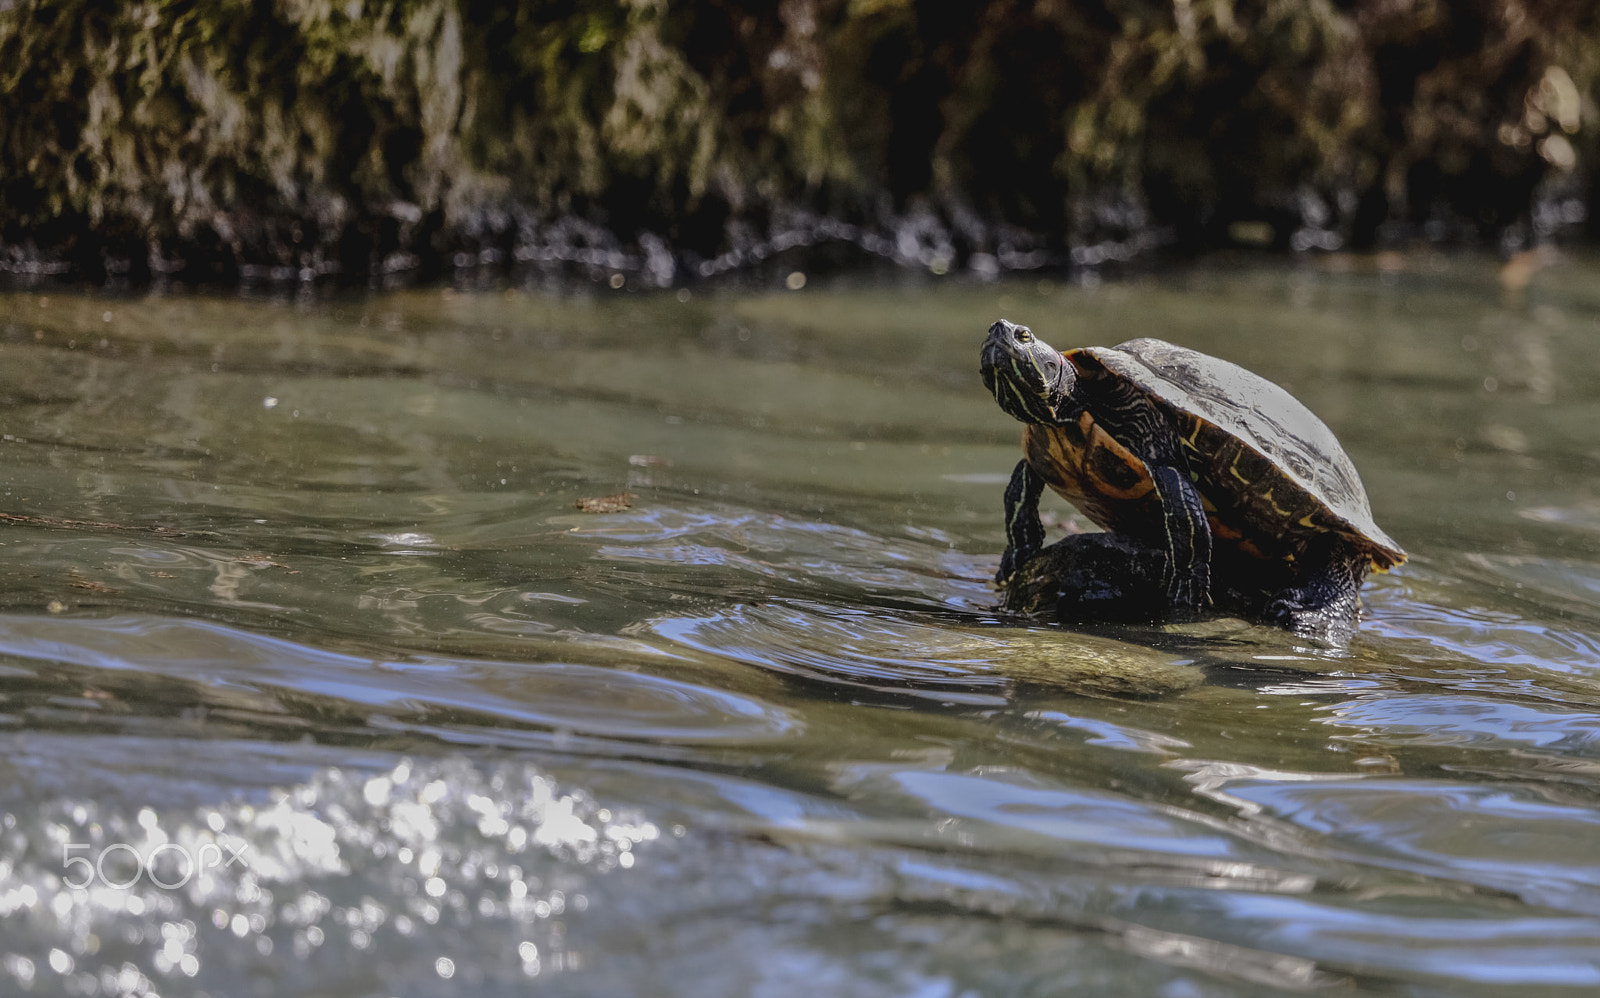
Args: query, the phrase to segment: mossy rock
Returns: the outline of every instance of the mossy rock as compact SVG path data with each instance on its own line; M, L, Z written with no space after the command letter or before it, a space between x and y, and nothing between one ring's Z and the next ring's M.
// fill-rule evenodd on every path
M1370 244L1387 231L1532 236L1535 198L1588 195L1600 58L1600 8L1558 0L1481 0L1467 4L1141 3L1077 0L1020 7L1001 1L954 6L929 0L797 0L669 5L661 0L582 0L509 6L472 0L305 1L103 5L82 0L17 0L0 23L0 262L60 261L91 277L216 279L439 274L461 260L636 271L655 283L767 257L797 242L841 239L909 264L948 266L953 258L1066 263L1073 247L1165 229L1193 246L1246 240L1287 247L1300 235Z

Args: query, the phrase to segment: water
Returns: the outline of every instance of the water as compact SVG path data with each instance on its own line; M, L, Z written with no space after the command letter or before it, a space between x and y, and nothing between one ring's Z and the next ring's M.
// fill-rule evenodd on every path
M760 292L412 293L322 303L13 291L0 306L0 993L95 995L500 995L530 984L550 994L945 996L1012 994L1260 995L1332 988L1355 994L1480 995L1588 992L1600 978L1600 264L1568 259L1507 291L1490 262L1416 257L1274 269L1228 266L1098 287L913 282ZM1367 619L1344 650L1236 621L1077 633L997 618L988 580L1003 544L999 505L1019 433L978 384L976 346L997 316L1028 323L1059 346L1156 334L1238 361L1289 387L1334 428L1364 475L1377 519L1414 556L1366 588ZM583 513L576 503L625 493L628 509ZM1065 506L1046 507L1052 529L1080 522Z

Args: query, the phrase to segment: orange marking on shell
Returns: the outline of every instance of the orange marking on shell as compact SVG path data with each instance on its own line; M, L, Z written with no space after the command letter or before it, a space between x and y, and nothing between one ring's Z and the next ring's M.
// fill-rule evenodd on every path
M1030 464L1055 492L1104 529L1148 532L1158 521L1159 511L1149 508L1155 485L1144 465L1096 424L1092 417L1083 413L1076 421L1063 426L1025 425L1023 435L1024 451ZM1108 464L1119 473L1116 481L1107 481L1105 469Z
M1214 518L1208 518L1211 530L1216 537L1226 540L1237 540L1244 535L1241 531Z
M1154 483L1144 462L1134 455L1097 425L1085 414L1082 420L1089 420L1088 437L1088 446L1085 453L1084 470L1097 492L1109 498L1123 500L1134 500L1149 494L1154 487ZM1119 487L1101 476L1090 475L1089 460L1095 451L1105 451L1111 454L1115 462L1136 471L1138 478L1131 486Z

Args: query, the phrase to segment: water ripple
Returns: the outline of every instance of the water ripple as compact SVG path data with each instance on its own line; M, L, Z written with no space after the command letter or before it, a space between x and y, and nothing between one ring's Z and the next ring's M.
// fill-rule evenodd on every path
M207 622L131 615L94 619L12 615L0 618L0 654L18 662L68 663L98 670L187 679L207 687L307 694L326 697L364 715L383 712L415 717L451 710L593 736L669 742L777 740L797 732L800 723L789 711L744 695L619 668L567 663L501 661L430 656L388 660L338 653Z
M1538 907L1600 916L1600 817L1589 803L1549 801L1530 788L1402 778L1354 778L1315 774L1278 774L1244 770L1219 778L1214 769L1207 794L1235 804L1278 843L1286 840L1270 826L1280 823L1306 833L1317 848L1368 864L1386 865L1446 881L1463 881L1515 895Z
M605 560L730 569L745 575L786 585L835 588L841 584L860 594L892 595L916 603L987 614L997 600L989 583L993 559L978 559L926 541L890 538L835 524L722 508L694 511L668 505L633 510L602 525L574 524L576 538L600 541L594 555Z

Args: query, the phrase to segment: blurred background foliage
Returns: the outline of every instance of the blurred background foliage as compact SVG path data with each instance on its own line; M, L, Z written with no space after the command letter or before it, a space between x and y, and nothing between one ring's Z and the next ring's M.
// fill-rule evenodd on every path
M11 270L66 270L92 279L233 281L254 274L304 280L327 274L363 281L388 273L426 278L454 268L528 264L636 271L658 285L731 268L800 246L842 245L919 266L987 271L1127 258L1158 244L1186 251L1239 243L1294 250L1400 245L1416 239L1487 242L1509 252L1585 226L1595 191L1600 5L1562 0L1025 0L550 0L516 5L465 0L201 0L106 4L83 0L0 0L0 257Z

